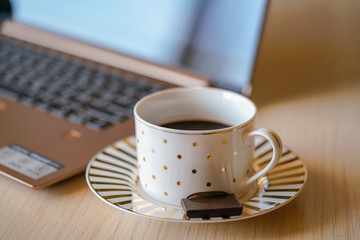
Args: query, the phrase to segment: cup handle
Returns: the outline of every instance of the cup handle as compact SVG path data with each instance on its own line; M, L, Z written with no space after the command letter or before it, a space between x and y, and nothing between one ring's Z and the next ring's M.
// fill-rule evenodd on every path
M248 185L267 173L270 169L274 167L280 159L280 158L282 154L282 144L281 140L277 134L273 131L269 129L265 128L261 128L250 131L250 132L246 137L246 139L257 135L262 136L268 140L272 146L273 150L273 153L272 158L266 167L252 176L247 180L246 185Z

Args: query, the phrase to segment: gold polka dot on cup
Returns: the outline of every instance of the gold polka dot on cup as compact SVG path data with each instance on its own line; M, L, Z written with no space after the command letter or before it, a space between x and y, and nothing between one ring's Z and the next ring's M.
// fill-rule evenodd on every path
M197 172L196 168L195 170L194 168L192 171L193 174L196 174Z
M167 139L163 139L163 141L166 145L167 141L168 143Z
M228 142L225 140L223 140L222 143L224 145Z
M156 178L155 175L152 175L152 178L155 179Z
M181 155L177 155L177 158L180 159L183 157Z
M148 186L146 183L145 185L146 189Z
M238 151L234 151L234 156L237 156L238 155Z
M166 192L163 193L165 194L163 195L168 196L168 193Z
M212 156L210 154L208 157L207 155L207 160L211 160L212 158Z
M211 182L209 182L205 185L208 187L212 186L211 185Z
M177 185L180 186L181 184L181 182L179 181L177 181Z
M226 172L226 168L224 166L221 170L222 172Z
M144 163L146 160L146 158L144 156L143 159Z
M236 182L236 178L233 178L233 182L235 183Z
M164 165L163 168L165 170L167 170L168 169L166 165Z
M193 142L193 147L196 147L198 145L197 142Z
M154 149L150 150L153 152L151 153L155 153L155 150Z

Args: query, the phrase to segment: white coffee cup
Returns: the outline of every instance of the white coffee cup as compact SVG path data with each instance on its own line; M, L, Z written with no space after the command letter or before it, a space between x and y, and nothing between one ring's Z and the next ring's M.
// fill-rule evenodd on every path
M180 206L181 199L198 192L219 191L234 193L237 197L241 197L248 191L250 184L254 182L269 171L278 161L282 152L282 143L277 134L266 128L254 129L254 121L256 113L256 108L253 102L241 95L227 90L206 87L204 88L174 88L149 95L138 102L134 109L137 145L137 153L139 165L139 186L144 193L155 200L171 205ZM273 150L273 157L266 167L253 174L254 135L264 136L271 143ZM167 128L161 125L171 122L188 121L191 120L201 120L224 123L230 127L206 130L191 130Z

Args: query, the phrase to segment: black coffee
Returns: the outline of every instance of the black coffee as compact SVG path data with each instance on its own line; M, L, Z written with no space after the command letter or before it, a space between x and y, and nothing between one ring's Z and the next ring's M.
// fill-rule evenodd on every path
M173 129L184 130L209 130L220 129L229 127L230 126L222 123L221 123L209 121L197 120L190 120L188 121L181 121L173 122L162 125L164 127Z

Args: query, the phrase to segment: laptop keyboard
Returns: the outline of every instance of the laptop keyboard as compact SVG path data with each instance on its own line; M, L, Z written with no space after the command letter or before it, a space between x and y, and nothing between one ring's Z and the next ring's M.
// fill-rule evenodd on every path
M0 38L0 95L38 109L38 110L48 112L58 117L62 117L78 124L83 124L88 127L95 130L101 130L112 125L123 121L132 116L132 110L136 102L144 96L165 88L161 85L152 83L147 79L138 77L134 75L116 73L99 68L88 63L84 60L80 63L70 61L63 57L51 56L55 54L46 54L48 50L37 47L32 49L17 43L20 41L6 38L6 41Z

